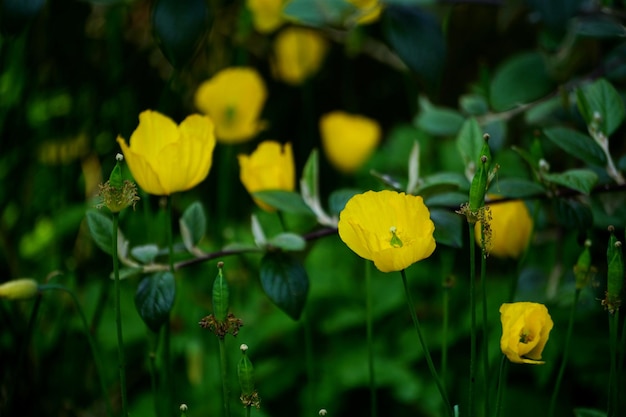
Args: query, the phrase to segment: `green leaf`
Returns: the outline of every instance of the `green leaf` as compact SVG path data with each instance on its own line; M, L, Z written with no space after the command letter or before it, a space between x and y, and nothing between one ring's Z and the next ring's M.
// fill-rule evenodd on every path
M589 136L574 130L563 127L551 127L543 130L544 135L552 142L571 155L591 164L599 166L606 166L606 155L597 143Z
M459 105L463 112L467 114L476 116L481 115L487 113L489 109L487 99L481 95L473 94L464 94L459 99Z
M621 38L626 37L626 30L622 24L616 19L610 16L598 14L578 17L575 21L574 26L574 31L581 36L595 38Z
M434 174L424 178L422 182L415 193L425 198L430 197L431 195L444 193L454 191L461 189L469 189L469 183L465 176L459 173L445 172Z
M435 225L434 236L436 243L458 248L463 247L463 217L448 210L440 209L430 209L430 215L431 219Z
M558 32L564 31L570 18L574 16L579 8L583 0L552 0L548 1L544 0L527 0L529 6L539 14L543 24L551 30Z
M425 204L429 207L445 207L451 209L458 209L463 204L468 202L469 198L468 193L456 192L446 192L439 194L435 194L431 196L424 197Z
M520 105L528 103L540 98L550 92L552 88L552 83L548 75L541 55L537 52L529 52L517 55L506 61L497 69L490 86L490 101L493 108L498 111L503 111L511 109Z
M149 264L154 262L154 260L158 254L159 250L158 246L154 244L148 244L146 245L138 246L131 249L131 255L136 259L145 264Z
M543 174L545 179L551 182L580 192L588 195L598 181L598 177L596 173L590 170L582 169L576 169L572 170L569 170L562 173L547 173Z
M599 410L583 408L577 408L573 410L574 414L575 417L607 417L607 413L603 411Z
M281 233L271 238L267 243L271 246L280 249L287 251L299 251L303 250L306 246L306 241L300 235L293 233Z
M624 103L616 89L606 80L601 78L577 90L577 103L580 112L587 125L592 125L596 113L600 115L599 130L608 137L613 134L623 121L626 114Z
M303 310L305 304L309 286L309 282L307 274L302 264L295 258L282 252L269 252L262 258L260 268L260 277L263 290L273 303L293 319L297 320L300 316Z
M357 11L356 7L344 0L290 0L283 9L283 14L287 16L290 20L294 20L307 25L315 27L334 26L342 24L345 19Z
M312 211L305 203L300 194L293 192L281 190L269 190L265 191L261 191L251 194L255 197L278 210L290 213L299 214L313 215Z
M340 189L332 192L329 197L329 210L331 214L339 214L344 208L346 204L353 196L362 192L361 190L353 189Z
M464 122L456 139L457 146L462 157L466 167L471 163L476 164L480 157L480 153L484 143L483 135L483 131L475 118L472 117L464 121Z
M493 181L489 189L488 193L510 198L521 198L519 199L538 196L546 194L546 189L541 185L535 182L520 178L505 178L497 181Z
M174 275L168 271L151 274L144 277L139 283L135 297L135 305L139 314L148 327L154 332L158 332L161 326L168 320L170 312L173 306L175 297L175 286Z
M155 37L164 55L175 68L180 68L186 65L193 57L197 50L209 27L209 18L208 3L204 0L156 0L152 13L152 24Z
M92 237L97 246L106 253L110 255L112 254L112 245L113 223L112 219L108 216L100 211L96 210L88 210L86 213L87 224Z
M408 6L390 5L385 8L382 18L384 36L392 48L409 68L429 83L435 83L441 78L446 52L446 45L441 27L434 16L421 9Z
M207 222L203 207L200 202L196 201L189 206L185 211L179 221L180 229L183 241L184 244L187 250L191 251L191 249L197 246L204 236L206 232Z
M593 226L593 215L591 209L578 201L571 199L558 198L555 199L556 217L558 222L565 227L574 230L587 230Z
M415 125L419 128L432 135L448 136L457 134L463 124L464 118L459 112L453 109L434 106L425 97L420 97L419 102L421 111L415 119Z

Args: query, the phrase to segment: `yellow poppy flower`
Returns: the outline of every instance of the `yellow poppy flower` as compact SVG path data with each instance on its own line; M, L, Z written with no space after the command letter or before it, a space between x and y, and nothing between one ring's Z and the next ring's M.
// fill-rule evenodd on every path
M219 72L199 86L195 94L195 105L203 113L208 115L215 122L215 132L218 142L227 143L240 143L252 139L263 127L263 122L258 119L267 97L267 93L264 81L255 69L244 67L230 67Z
M383 272L400 271L417 262L430 256L435 249L436 243L433 237L434 225L430 218L430 214L421 197L386 190L378 192L370 191L353 196L348 202L340 214L338 229L341 240L353 251L361 257L373 261L376 267Z
M36 295L39 289L36 281L32 279L24 278L10 281L0 284L0 299L17 300L24 300L32 298Z
M253 24L254 28L260 33L271 33L283 24L285 21L283 14L283 10L286 3L286 0L247 0L246 5L252 14Z
M129 167L135 180L143 190L150 194L157 195L169 195L173 193L190 189L205 179L208 174L212 164L212 156L215 144L214 129L212 121L209 117L198 115L190 115L178 126L170 118L155 111L143 111L139 116L139 125L130 137L130 146L121 135L117 138Z
M379 124L374 120L358 115L353 115L340 111L336 111L322 116L319 124L324 152L330 163L339 170L345 173L352 173L361 167L368 159L379 143L381 136L381 130Z
M526 205L523 201L519 200L510 201L488 205L490 213L489 229L486 234L486 241L487 251L494 256L504 258L508 257L513 258L518 258L525 250L531 237L533 226L533 222ZM477 222L475 226L475 232L476 242L481 246L481 223Z
M544 362L540 361L543 350L549 338L549 334L553 326L553 322L545 305L537 303L527 302L518 302L514 303L506 303L501 305L500 309L503 334L500 342L502 351L510 361L516 363L543 364Z
M293 191L295 188L295 164L293 156L291 144L287 142L284 146L275 141L264 141L258 145L257 149L250 155L239 155L238 158L240 166L240 179L247 191L251 194L258 191L267 191L274 190ZM257 199L253 199L258 206L267 211L273 211L274 208Z
M317 72L321 65L327 49L327 41L315 30L298 27L290 27L283 30L277 35L274 45L275 59L273 62L273 68L275 77L290 85L298 85Z
M382 4L377 0L346 0L358 8L360 14L357 20L357 24L367 24L375 22L379 18L382 11Z

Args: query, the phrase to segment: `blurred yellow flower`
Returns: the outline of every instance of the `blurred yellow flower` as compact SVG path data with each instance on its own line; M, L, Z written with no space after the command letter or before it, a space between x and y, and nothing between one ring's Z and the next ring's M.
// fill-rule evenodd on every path
M139 116L139 124L130 137L130 146L121 135L117 138L129 167L135 180L143 190L150 194L157 195L169 195L173 193L190 189L205 179L208 174L212 164L212 157L215 144L214 127L210 118L196 114L189 116L179 125L169 118L155 111L148 110L143 112Z
M533 226L533 222L526 205L523 201L519 200L510 201L488 205L491 219L486 234L486 248L489 253L497 257L503 257L518 258L525 250L531 237ZM476 242L481 246L481 222L477 222L475 226L475 232ZM490 196L492 200L498 197Z
M376 267L383 272L400 271L417 262L430 256L435 249L436 243L433 237L434 225L430 218L430 214L421 197L385 190L377 192L371 191L353 196L348 202L340 214L338 229L341 240L353 251L361 257L373 261Z
M287 142L284 146L275 141L264 141L258 145L257 149L250 155L239 155L238 158L240 166L240 179L247 191L251 194L258 191L267 191L274 190L293 191L295 188L295 166L291 144ZM253 199L258 206L267 211L273 211L274 208L263 202L257 199Z
M377 0L346 0L355 6L359 9L359 14L357 18L357 24L367 24L375 22L380 16L382 9L382 4Z
M17 300L24 300L32 298L38 293L38 284L34 279L23 278L10 281L0 284L0 299Z
M273 68L275 77L290 85L299 85L319 70L327 49L327 42L316 30L298 27L290 27L282 30L277 36L274 45L275 60L273 62Z
M380 141L381 131L379 124L374 120L358 115L353 115L340 111L335 111L322 116L319 124L324 152L331 164L339 170L345 173L352 173L362 166L368 159Z
M215 132L218 142L231 144L244 142L253 138L264 127L263 122L259 120L260 114L267 97L266 87L262 78L255 69L246 67L230 67L219 72L199 86L195 94L195 105L203 113L211 117L215 124Z
M543 364L544 362L540 361L543 350L549 338L549 334L553 326L553 322L545 305L531 302L517 302L515 303L506 303L501 305L500 309L503 334L500 342L502 351L510 361L516 363Z
M254 28L259 32L264 34L272 32L282 25L286 20L283 15L283 9L288 0L247 0L246 3L248 8L252 14L253 24Z

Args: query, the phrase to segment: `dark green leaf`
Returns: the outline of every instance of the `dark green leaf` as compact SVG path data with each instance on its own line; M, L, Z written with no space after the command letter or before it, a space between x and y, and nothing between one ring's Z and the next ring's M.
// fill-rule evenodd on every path
M180 68L184 66L191 60L197 49L209 26L208 3L204 0L157 0L153 6L152 19L153 31L164 55L175 68Z
M183 214L179 222L183 242L188 251L192 249L190 248L196 247L203 237L206 232L207 222L202 204L200 202L196 201L187 208Z
M361 193L362 191L355 189L340 189L332 192L329 197L329 210L331 214L338 214L342 211L346 204L348 200L357 194Z
M592 227L593 223L593 216L590 208L576 200L560 198L554 199L556 207L556 219L565 227L575 230L586 230Z
M569 154L591 164L601 166L606 165L606 156L600 147L590 136L568 128L562 127L552 127L543 130L544 135L551 141Z
M342 24L345 19L356 11L355 6L344 0L290 0L283 9L283 14L287 16L291 19L307 25L315 27L332 26Z
M446 45L440 25L434 16L421 9L415 7L395 5L390 5L383 11L383 31L386 39L393 49L409 68L429 83L435 83L441 78L446 52Z
M548 76L542 56L537 52L530 52L517 55L506 61L497 69L490 86L490 100L493 108L498 111L506 111L519 105L528 103L540 98L550 92L552 88L552 82Z
M626 36L626 30L622 24L616 19L610 16L604 15L591 15L579 17L575 22L575 32L580 36L596 38L621 38Z
M472 163L476 164L480 157L480 153L484 143L483 132L475 118L469 118L464 122L456 139L457 146L463 159L465 166Z
M88 210L86 214L87 223L91 236L98 247L106 253L110 255L112 254L112 242L113 222L110 217L98 210Z
M441 244L457 248L463 247L463 217L453 212L442 209L432 209L430 211L431 219L435 225L434 237L437 244Z
M564 32L570 18L574 16L583 0L552 0L548 1L542 0L527 0L530 7L539 14L544 24L551 30L559 32Z
M134 258L143 263L146 264L152 263L158 254L159 250L158 246L153 244L148 244L146 245L138 246L131 249L131 254Z
M535 182L520 178L504 178L491 183L488 193L510 198L520 198L520 199L537 196L545 195L546 191L543 186Z
M307 274L303 266L297 259L282 252L269 252L262 258L260 268L260 277L263 290L272 301L283 311L296 321L299 318L303 310L305 304L309 286L309 282Z
M423 179L423 181L417 189L416 194L420 195L425 198L427 198L433 195L455 191L462 189L469 189L469 183L463 175L458 173L442 172L431 175Z
M470 115L476 116L481 115L487 113L489 109L487 99L481 95L473 94L467 94L461 96L459 100L459 105L463 112Z
M253 193L254 197L275 208L278 210L290 213L299 214L313 215L312 211L304 202L300 194L294 192L278 190L271 191L261 191Z
M468 193L456 192L444 192L446 193L437 194L423 198L425 202L428 207L444 207L448 208L457 209L463 204L469 202L469 197Z
M547 173L543 174L544 178L551 182L580 192L584 194L589 194L597 182L598 181L598 177L596 173L590 170L580 169L570 170L561 173Z
M299 251L303 250L306 246L306 241L299 235L292 233L281 233L268 240L268 244L273 247L281 249L287 251Z
M158 272L147 276L142 279L139 284L135 296L135 303L138 313L149 328L154 332L158 332L161 326L168 320L170 312L173 306L175 297L175 283L174 276L170 271Z
M600 115L599 128L608 138L616 130L623 121L626 114L624 103L616 89L605 79L599 79L590 84L585 86L577 91L577 102L579 110L588 126L594 123L594 114Z
M574 414L575 417L607 417L607 413L604 411L591 409L583 408L577 408L573 410Z
M415 120L416 126L428 133L432 135L448 136L457 134L463 124L464 118L459 112L453 109L433 106L427 99L421 97L419 101L421 110Z

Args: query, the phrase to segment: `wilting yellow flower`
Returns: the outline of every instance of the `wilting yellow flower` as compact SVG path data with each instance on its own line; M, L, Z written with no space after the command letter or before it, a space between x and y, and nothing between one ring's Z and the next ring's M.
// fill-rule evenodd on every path
M517 302L515 303L506 303L501 305L500 309L503 334L500 342L502 351L510 361L516 363L543 364L544 362L540 361L542 352L549 338L549 334L553 326L553 322L545 305L531 302Z
M376 21L380 16L382 9L382 4L377 0L346 0L355 6L359 9L359 16L357 19L357 24L368 24Z
M264 127L264 123L259 120L260 114L267 97L267 93L264 81L255 69L244 67L230 67L219 72L199 86L195 94L195 105L202 112L210 116L215 124L215 133L218 141L225 143L240 143L251 139Z
M190 115L178 126L169 118L155 111L143 111L139 116L139 125L130 137L130 146L121 135L117 138L129 167L135 180L145 192L155 195L169 195L175 192L184 191L194 187L206 178L212 165L212 156L215 144L214 129L213 123L209 117L198 115Z
M339 235L343 242L360 257L373 261L376 267L383 272L400 271L417 262L430 256L436 247L436 243L433 237L434 225L430 218L430 214L421 197L386 190L377 192L371 191L353 196L348 202L340 214L338 229Z
M275 76L286 83L293 85L301 84L305 80L318 71L327 50L327 41L316 31L311 29L298 27L290 27L281 31L276 37L274 46L275 58L273 67Z
M251 194L258 191L267 191L274 190L293 191L295 188L295 166L291 144L287 142L284 146L275 141L264 141L258 145L257 149L250 155L239 155L238 158L240 166L240 179L247 191ZM274 208L263 202L255 198L254 200L258 206L267 211L273 211Z
M285 21L283 14L284 7L287 1L285 0L247 0L246 4L252 15L254 28L261 33L271 33L283 24Z
M38 285L36 281L32 279L24 278L10 281L0 284L0 299L17 300L24 300L32 298L38 293Z
M322 116L319 124L322 140L323 150L331 164L344 173L350 173L355 171L365 163L380 142L381 132L379 124L374 120L362 116L349 114L341 111L335 111Z
M519 200L510 201L488 205L491 219L485 236L487 251L494 256L504 258L506 257L517 258L524 252L529 242L532 232L533 226L533 222L526 205L523 201ZM481 223L477 222L475 226L475 232L476 242L481 246Z

